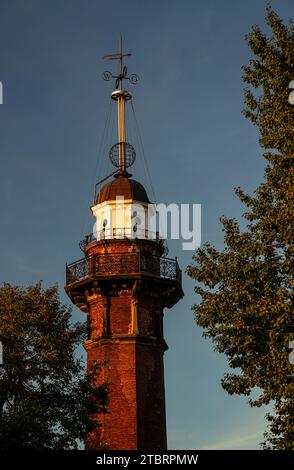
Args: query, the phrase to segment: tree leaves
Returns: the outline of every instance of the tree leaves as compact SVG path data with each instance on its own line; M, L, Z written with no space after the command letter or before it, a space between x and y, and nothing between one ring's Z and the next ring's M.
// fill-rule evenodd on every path
M41 283L25 289L7 284L0 288L0 336L4 349L4 363L0 371L0 449L70 449L77 448L79 444L97 424L97 420L92 418L98 414L107 411L107 384L96 386L95 382L99 373L99 365L92 365L96 369L86 376L82 361L76 358L75 353L76 348L86 337L85 325L79 323L71 324L71 308L60 303L57 286L44 290Z
M294 76L294 34L293 21L286 27L274 11L268 6L266 19L273 35L269 38L255 25L247 37L247 42L254 56L243 69L243 79L246 85L244 115L260 128L260 145L266 150L264 156L268 163L265 169L264 182L249 196L239 188L234 191L247 208L243 218L249 223L242 232L236 219L221 217L224 234L225 248L220 252L208 243L197 250L193 257L193 262L187 269L187 273L197 281L195 292L201 296L201 302L193 307L197 324L204 329L204 335L212 339L215 349L228 357L229 366L237 372L225 374L222 380L222 386L229 393L248 395L250 406L259 406L274 401L275 416L266 416L271 426L266 436L265 448L294 449L293 423L293 381L288 379L293 373L293 368L288 359L288 345L294 334L293 321L293 230L294 199L293 195L294 181L293 159L294 153L294 110L287 101L288 83ZM260 389L260 395L256 399L256 389Z

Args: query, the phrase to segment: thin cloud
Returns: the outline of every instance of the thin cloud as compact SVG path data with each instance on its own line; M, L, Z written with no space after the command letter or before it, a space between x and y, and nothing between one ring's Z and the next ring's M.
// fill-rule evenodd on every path
M231 436L221 441L211 444L206 445L198 450L242 450L245 446L247 449L251 442L254 449L256 445L256 439L261 437L261 433L260 432L254 433L243 436Z

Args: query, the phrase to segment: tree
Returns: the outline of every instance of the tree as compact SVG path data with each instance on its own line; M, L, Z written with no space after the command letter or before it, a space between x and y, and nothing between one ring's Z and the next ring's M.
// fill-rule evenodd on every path
M89 375L85 374L82 361L76 357L76 348L85 337L85 326L79 323L71 324L71 308L61 303L56 285L46 290L39 283L25 289L5 284L0 288L0 340L3 345L3 363L0 367L0 449L76 449L97 423L97 414L107 411L107 384L95 385L94 380L99 364Z
M247 208L243 215L246 226L242 231L236 219L222 217L225 247L219 251L208 242L194 253L192 264L187 268L188 274L197 281L195 292L201 296L201 301L193 307L198 325L204 328L204 336L212 339L215 349L227 356L230 368L236 370L224 375L221 386L230 394L242 394L248 396L250 406L259 406L273 402L274 414L268 414L269 429L265 434L266 441L262 444L263 448L276 449L294 449L293 365L289 363L289 343L294 337L293 318L293 201L294 109L288 104L288 82L294 78L294 29L292 20L286 26L269 5L265 19L271 31L271 37L266 36L256 25L246 38L254 57L243 68L243 80L246 85L244 114L259 129L261 146L265 149L264 156L267 162L263 181L252 195L245 194L239 187L234 191ZM252 394L257 388L260 392L257 398Z

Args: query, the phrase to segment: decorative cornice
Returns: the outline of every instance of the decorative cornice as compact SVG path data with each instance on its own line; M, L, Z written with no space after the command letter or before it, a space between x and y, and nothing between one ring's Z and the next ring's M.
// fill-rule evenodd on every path
M124 335L126 334L113 334L115 335L94 338L89 340L86 340L83 344L86 351L102 346L110 344L130 343L144 345L152 346L160 348L164 353L168 349L167 342L163 339L161 340L157 337L132 334Z

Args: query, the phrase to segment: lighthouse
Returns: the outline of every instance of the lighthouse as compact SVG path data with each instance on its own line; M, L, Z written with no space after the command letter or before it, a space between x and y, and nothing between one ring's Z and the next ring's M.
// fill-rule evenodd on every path
M87 354L88 370L97 362L103 367L97 380L108 383L109 399L108 413L99 416L99 423L87 441L87 448L95 450L163 450L167 448L164 372L164 352L168 349L164 337L163 319L165 310L173 307L183 296L181 273L177 260L165 256L164 242L154 228L154 214L156 209L142 184L131 177L130 168L135 162L136 152L132 144L126 141L126 131L125 111L133 97L125 88L127 80L135 83L139 77L135 75L127 76L127 70L123 63L125 57L131 54L124 54L121 39L119 53L104 57L120 62L117 76L105 71L104 79L115 78L115 89L110 96L117 104L117 143L113 142L108 155L115 168L110 180L96 192L91 210L95 223L93 233L80 243L84 255L82 259L66 265L66 291L72 302L87 315L88 327L88 337L84 344Z

